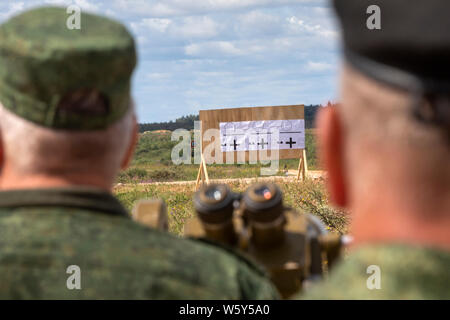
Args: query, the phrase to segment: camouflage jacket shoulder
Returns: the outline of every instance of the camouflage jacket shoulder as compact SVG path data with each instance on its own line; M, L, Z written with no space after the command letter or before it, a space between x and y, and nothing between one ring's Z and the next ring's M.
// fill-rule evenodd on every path
M450 252L439 249L397 244L364 246L351 253L332 270L328 279L324 282L315 286L298 298L309 299L450 299Z
M85 188L26 190L0 192L0 298L41 299L269 299L278 298L277 291L263 274L235 255L198 241L179 239L172 235L142 226L129 219L128 214L116 199L110 194ZM71 275L66 272L70 265L79 266L81 273L81 289L68 290L67 281Z

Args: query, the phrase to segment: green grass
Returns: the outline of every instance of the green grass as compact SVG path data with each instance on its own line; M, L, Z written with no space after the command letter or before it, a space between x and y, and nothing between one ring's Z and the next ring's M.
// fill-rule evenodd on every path
M130 168L120 173L117 179L118 183L149 182L181 181L188 180L196 180L198 169L198 164L187 164L175 165L171 160L171 150L178 142L171 142L171 132L146 132L141 134L135 152L134 159L131 164ZM208 172L211 178L217 179L228 178L233 178L256 177L260 176L261 164L230 165L224 164L213 164L208 166ZM312 129L307 129L305 139L308 167L311 170L319 169L316 152L315 136ZM287 160L280 160L278 175L282 175L283 168L297 170L299 159L289 159Z
M119 199L130 211L138 199L144 199L159 198L164 200L168 208L169 224L170 231L175 234L181 235L185 221L194 216L194 210L192 202L194 191L194 185L119 185L113 190ZM323 181L319 180L307 180L303 182L292 182L279 184L282 190L285 204L296 209L300 212L309 213L316 215L325 223L329 230L343 234L347 229L347 215L342 211L334 208L329 205L328 200ZM243 192L249 185L247 182L237 181L229 184L232 189L237 192Z
M138 184L142 182L155 182L191 180L196 180L198 168L197 164L188 165L184 164L176 166L172 162L170 158L172 148L178 143L170 140L171 132L148 132L141 134L135 153L135 157L129 169L120 174L117 181L121 183L116 186L114 191L118 198L130 211L137 200L142 199L159 198L164 200L168 208L170 231L175 234L181 235L185 221L194 216L194 210L192 202L194 191L194 185ZM340 233L345 233L347 229L347 217L345 213L330 206L324 185L323 180L307 180L303 182L288 182L280 184L284 197L285 204L294 208L301 212L307 212L318 216L327 226L329 230ZM227 178L238 178L259 177L261 164L251 165L222 165L214 164L208 166L209 177L214 179ZM306 130L306 143L307 157L309 169L319 169L317 159L315 137L313 130ZM298 169L298 159L280 160L280 169ZM229 184L234 191L242 192L250 185L242 179Z

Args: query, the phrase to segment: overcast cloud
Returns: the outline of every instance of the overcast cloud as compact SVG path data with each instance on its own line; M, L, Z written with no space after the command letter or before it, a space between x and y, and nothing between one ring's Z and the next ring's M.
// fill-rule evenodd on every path
M38 0L8 1L0 0L0 22L25 9L41 5L66 5L75 3L84 10L107 15L123 22L136 37L139 51L139 64L133 80L133 95L136 101L140 122L166 121L204 109L229 107L323 103L336 98L336 77L339 59L337 27L328 1L318 0L168 0L164 1L138 0Z

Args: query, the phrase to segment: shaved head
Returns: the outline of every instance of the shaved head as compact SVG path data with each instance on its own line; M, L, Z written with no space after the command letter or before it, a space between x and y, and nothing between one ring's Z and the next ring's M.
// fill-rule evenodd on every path
M412 99L405 91L397 90L370 79L346 65L342 73L341 86L341 116L344 129L347 171L353 195L361 197L370 196L366 194L381 189L398 195L398 200L410 203L415 209L420 208L429 210L435 207L442 207L442 200L450 197L450 148L445 131L441 128L428 125L417 120L412 113Z
M323 166L328 172L327 182L331 200L335 204L349 210L352 222L349 229L355 240L354 245L365 243L401 242L430 245L450 248L448 233L450 225L450 145L448 140L447 129L422 122L413 115L413 99L408 92L396 89L371 79L346 65L341 72L340 104L336 107L322 108L318 116L319 142Z
M86 131L55 130L42 127L21 118L10 112L0 104L0 134L3 152L3 164L17 176L29 177L35 175L60 176L73 175L100 176L112 183L121 166L131 142L135 121L133 107L123 118L104 130Z

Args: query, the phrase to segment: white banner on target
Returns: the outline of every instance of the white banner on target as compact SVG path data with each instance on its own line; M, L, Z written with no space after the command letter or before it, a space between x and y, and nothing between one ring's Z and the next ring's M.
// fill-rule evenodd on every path
M221 152L238 151L267 150L300 149L305 149L305 128L304 119L293 119L289 120L271 120L251 121L229 122L220 122Z

